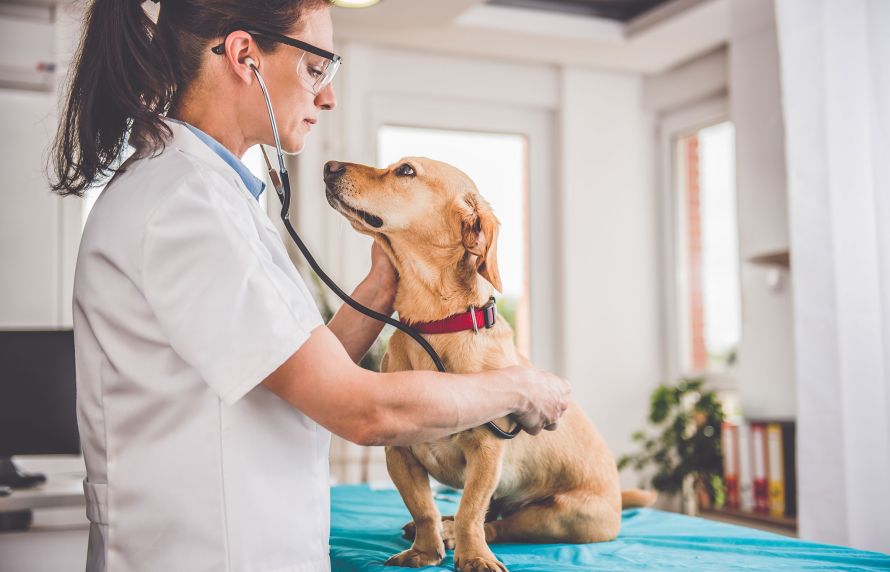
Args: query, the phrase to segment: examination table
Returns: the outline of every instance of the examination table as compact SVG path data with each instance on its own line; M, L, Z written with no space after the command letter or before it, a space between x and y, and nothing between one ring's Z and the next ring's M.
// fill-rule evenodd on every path
M610 542L580 545L558 544L495 544L490 547L511 572L529 571L546 572L682 570L747 571L822 570L843 571L890 570L890 555L804 541L738 526L651 509L630 509L623 512L622 529L617 540ZM411 519L398 492L394 489L372 490L368 485L344 485L331 488L331 561L334 572L367 571L393 572L414 570L410 568L386 567L382 564L392 555L410 547L410 542L401 536L401 527ZM444 516L456 512L459 493L436 494L438 507ZM441 567L428 567L417 570L453 570L453 552L449 550Z

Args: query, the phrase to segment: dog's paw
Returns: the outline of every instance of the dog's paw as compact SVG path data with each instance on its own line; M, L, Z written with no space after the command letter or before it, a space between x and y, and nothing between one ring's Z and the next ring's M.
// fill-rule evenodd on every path
M412 520L402 527L402 532L403 538L408 540L413 541L416 535L416 526L413 520Z
M455 551L454 560L455 571L460 572L508 572L507 568L489 551L486 553L477 552L472 554L463 554L459 549Z
M454 531L454 522L453 517L443 517L441 528L441 532L444 543L447 550L452 550L455 548ZM414 521L411 521L402 527L402 534L405 539L413 541L416 535L416 527Z
M448 550L455 550L455 535L454 520L442 520L442 536L445 548Z
M395 555L388 559L385 563L386 566L399 566L416 568L426 566L434 566L440 564L444 557L444 550L442 553L436 552L422 552L411 548Z

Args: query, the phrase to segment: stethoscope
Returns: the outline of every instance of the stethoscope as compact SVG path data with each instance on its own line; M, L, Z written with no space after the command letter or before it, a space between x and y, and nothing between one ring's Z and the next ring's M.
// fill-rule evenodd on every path
M260 146L273 185L282 205L280 215L283 223L290 236L312 269L319 277L338 297L355 310L369 317L392 326L407 334L424 349L440 372L447 372L440 357L435 350L421 334L406 324L375 311L357 302L338 286L320 267L291 224L289 215L291 194L288 172L285 165L277 124L268 90L256 63L253 59L248 57L244 60L256 77L263 94L272 128L279 168L277 172L272 166L263 146ZM486 426L497 436L504 439L512 439L522 430L518 424L509 432L503 430L491 420Z

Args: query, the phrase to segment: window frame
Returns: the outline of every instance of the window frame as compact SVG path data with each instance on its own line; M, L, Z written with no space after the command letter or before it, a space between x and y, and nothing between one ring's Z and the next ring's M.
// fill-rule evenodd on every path
M659 118L656 133L656 147L658 155L659 252L659 272L661 287L661 312L662 370L665 374L665 381L678 379L682 377L704 377L709 387L719 390L738 390L736 366L728 371L684 371L681 365L681 352L683 345L680 329L679 286L677 282L676 266L679 259L677 218L678 200L677 177L675 166L677 161L676 142L681 138L692 134L704 128L732 120L728 99L722 96L662 114Z

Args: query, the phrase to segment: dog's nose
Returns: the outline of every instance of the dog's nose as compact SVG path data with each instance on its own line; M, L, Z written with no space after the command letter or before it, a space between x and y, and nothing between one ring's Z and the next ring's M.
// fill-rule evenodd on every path
M324 166L324 180L329 181L337 178L341 176L346 170L346 165L342 163L335 161L328 161Z

